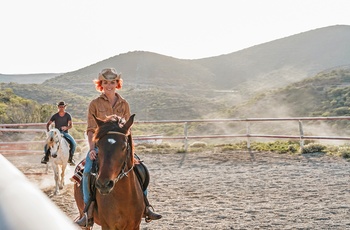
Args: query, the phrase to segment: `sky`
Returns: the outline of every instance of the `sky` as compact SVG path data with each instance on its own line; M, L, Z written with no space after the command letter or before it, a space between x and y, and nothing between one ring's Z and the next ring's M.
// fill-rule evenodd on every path
M74 71L117 55L133 51L147 51L182 59L196 59L216 56L233 52L271 41L319 28L336 25L350 25L350 0L344 0L1 0L0 5L0 74L59 73Z

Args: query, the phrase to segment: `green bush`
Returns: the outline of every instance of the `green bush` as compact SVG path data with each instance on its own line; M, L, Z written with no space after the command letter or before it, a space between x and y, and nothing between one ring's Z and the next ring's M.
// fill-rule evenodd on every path
M260 151L270 151L280 153L295 153L297 152L299 147L299 143L295 141L276 141L274 142L265 142L267 143L261 142L255 142L251 144L253 150Z
M308 153L325 152L326 152L325 149L326 151L326 146L323 145L318 143L312 143L305 145L302 150L302 154Z
M198 141L197 142L193 142L190 146L190 147L197 148L202 148L207 147L207 143Z
M344 158L350 158L350 146L348 145L344 145L340 146L328 146L327 149L327 153L331 155L340 156Z

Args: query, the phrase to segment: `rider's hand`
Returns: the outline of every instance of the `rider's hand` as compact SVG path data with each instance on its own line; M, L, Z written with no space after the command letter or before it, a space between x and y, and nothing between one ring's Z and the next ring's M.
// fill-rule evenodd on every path
M96 153L95 149L91 149L89 155L89 156L91 160L95 160L96 158Z

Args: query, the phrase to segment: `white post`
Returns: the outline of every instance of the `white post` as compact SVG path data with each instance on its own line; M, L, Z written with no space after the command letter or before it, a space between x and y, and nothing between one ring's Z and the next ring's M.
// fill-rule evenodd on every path
M187 152L188 146L188 122L185 122L184 127L184 137L185 135L184 144L184 151Z
M248 121L246 124L247 141L247 148L249 152L250 154L251 152L250 139L249 134L250 136L250 124Z
M79 229L68 216L67 216L37 187L33 184L14 166L2 155L0 153L0 229L9 230L20 230L24 229L29 230L47 229L54 230L77 230Z
M302 122L301 120L297 121L299 122L299 126L300 138L300 148L301 152L303 151L304 147L304 140L303 138L304 134L303 129Z

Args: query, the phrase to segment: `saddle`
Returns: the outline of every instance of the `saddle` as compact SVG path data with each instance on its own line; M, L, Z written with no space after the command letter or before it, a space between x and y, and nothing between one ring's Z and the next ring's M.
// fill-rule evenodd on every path
M137 176L143 192L145 192L146 191L150 181L150 176L149 172L147 168L141 159L135 154L134 153L135 160L136 158L138 162L134 167L134 171Z
M143 192L145 192L149 184L150 180L150 175L148 170L146 166L140 158L135 154L134 156L137 161L133 169L136 175L141 186ZM91 173L89 177L89 184L90 190L92 197L94 197L96 190L95 186L96 178L94 175L98 172L98 165L97 163L98 159L93 162ZM71 179L71 181L75 182L79 186L80 186L84 169L85 163L85 159L84 159L76 166L74 174Z

